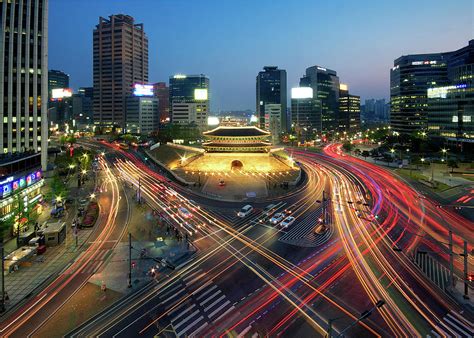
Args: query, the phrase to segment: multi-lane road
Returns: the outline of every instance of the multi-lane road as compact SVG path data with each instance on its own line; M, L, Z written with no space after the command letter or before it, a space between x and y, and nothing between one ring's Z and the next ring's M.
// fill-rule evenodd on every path
M454 249L460 251L464 239L472 250L474 225L453 212L437 208L435 204L386 170L342 153L339 145L330 145L321 153L298 151L292 153L306 173L305 181L295 192L276 200L254 204L254 211L245 218L237 218L237 212L244 203L231 203L204 198L162 176L135 151L123 151L107 143L85 142L87 146L106 150L103 165L109 169L118 194L120 185L140 190L142 198L188 238L198 250L193 259L183 267L174 271L164 268L147 286L122 300L73 331L70 336L223 336L230 334L273 336L324 336L330 327L334 336L342 332L349 336L473 336L472 316L427 277L412 258L420 246L436 252L441 264L447 259L447 226L454 234ZM60 311L61 303L41 302L43 298L36 298L38 303L11 318L3 330L17 334L33 333L41 320L37 319L39 309L45 310L44 319L53 311ZM297 220L287 228L269 222L270 217L278 212L294 216ZM127 215L114 215L109 226L119 223ZM322 219L329 225L327 230L315 232ZM63 282L64 288L74 290L78 288L77 284ZM269 216L264 209L270 202L275 205ZM460 256L455 258L456 270L462 269ZM362 313L369 310L371 315L359 321ZM52 297L51 293L46 293L37 297ZM322 216L323 203L328 212ZM323 201L323 190L329 198ZM192 216L183 213L182 208L190 212Z

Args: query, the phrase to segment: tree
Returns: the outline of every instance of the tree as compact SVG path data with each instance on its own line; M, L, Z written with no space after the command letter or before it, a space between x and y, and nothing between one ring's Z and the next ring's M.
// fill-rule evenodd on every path
M343 147L344 150L348 152L349 152L353 149L353 145L349 142L345 142L342 147Z
M366 150L365 150L363 151L362 151L361 155L365 158L363 159L368 159L366 158L370 156L370 152Z
M455 168L459 168L458 165L458 163L456 159L449 159L447 163L447 166L451 168L451 173L453 173Z

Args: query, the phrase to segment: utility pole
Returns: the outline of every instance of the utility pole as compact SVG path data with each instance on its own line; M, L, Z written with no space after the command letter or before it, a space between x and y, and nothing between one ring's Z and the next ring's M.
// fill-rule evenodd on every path
M1 280L2 284L1 291L2 292L0 308L0 313L3 313L5 310L5 288L4 269L4 251L3 238L0 238L1 242L0 244L1 264Z
M139 204L141 201L141 177L139 177L138 180L138 194L137 199Z
M468 290L469 289L468 282L468 256L467 241L464 241L464 250L463 254L464 262L464 299L469 299Z
M455 287L454 272L454 264L453 245L453 236L451 228L449 230L449 246L450 266L450 284L453 289Z
M132 250L131 239L131 233L128 234L129 248L129 266L128 283L128 288L130 288L132 287L132 283L131 278L132 280L132 259L131 254Z

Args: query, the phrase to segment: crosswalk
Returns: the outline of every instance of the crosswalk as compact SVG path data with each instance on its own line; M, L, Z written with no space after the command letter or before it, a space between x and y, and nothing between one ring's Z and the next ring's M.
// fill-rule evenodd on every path
M322 209L317 209L306 216L302 221L297 223L297 225L292 227L288 232L279 238L279 241L289 244L295 245L303 247L317 247L325 243L330 239L334 232L334 227L330 226L326 232L322 234L318 234L314 233L314 229L316 225L317 219L321 217Z
M427 277L434 283L444 291L449 279L449 270L430 255L426 253L416 252L415 258L415 262L420 268Z
M438 337L436 338L445 337L458 337L462 338L467 337L471 338L474 337L474 324L465 318L455 312L451 311L439 322L437 328L437 333L434 329L426 337Z
M211 323L217 321L232 311L234 306L224 293L205 271L201 269L195 269L189 272L177 282L159 295L161 305L168 311L168 318L177 337L196 337L198 333Z

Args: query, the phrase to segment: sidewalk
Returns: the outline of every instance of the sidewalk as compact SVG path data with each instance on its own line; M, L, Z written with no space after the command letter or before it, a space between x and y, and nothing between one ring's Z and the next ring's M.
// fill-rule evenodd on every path
M39 225L48 220L61 221L66 222L66 238L60 245L52 247L48 247L45 253L41 255L36 255L30 260L20 264L18 271L8 272L4 271L5 279L5 289L10 299L5 303L7 311L26 298L32 295L35 290L51 277L57 274L82 251L84 242L86 243L94 228L83 229L78 231L77 243L76 247L76 239L73 235L71 224L77 213L76 204L68 205L65 216L60 218L51 218L50 214L51 208L46 202L46 206L38 219ZM5 243L5 255L17 249L16 236ZM95 184L95 179L88 180L82 191L93 191ZM71 188L70 195L80 199L78 188Z
M197 250L191 245L188 247L185 241L178 242L173 234L166 234L167 229L167 225L159 225L157 220L152 214L152 209L143 203L139 207L133 199L135 195L134 191L129 191L130 202L134 204L129 226L129 230L132 235L132 262L134 262L134 267L132 270L132 288L128 288L129 256L128 238L124 238L116 247L108 259L103 270L95 274L89 281L94 284L100 285L105 281L107 288L123 294L127 294L150 281L153 277L150 276L149 272L153 267L160 266L159 274L166 270L166 273L170 273L171 269L161 267L160 263L156 261L165 258L167 262L176 267L188 260ZM146 248L146 253L145 257L140 257L141 250Z

